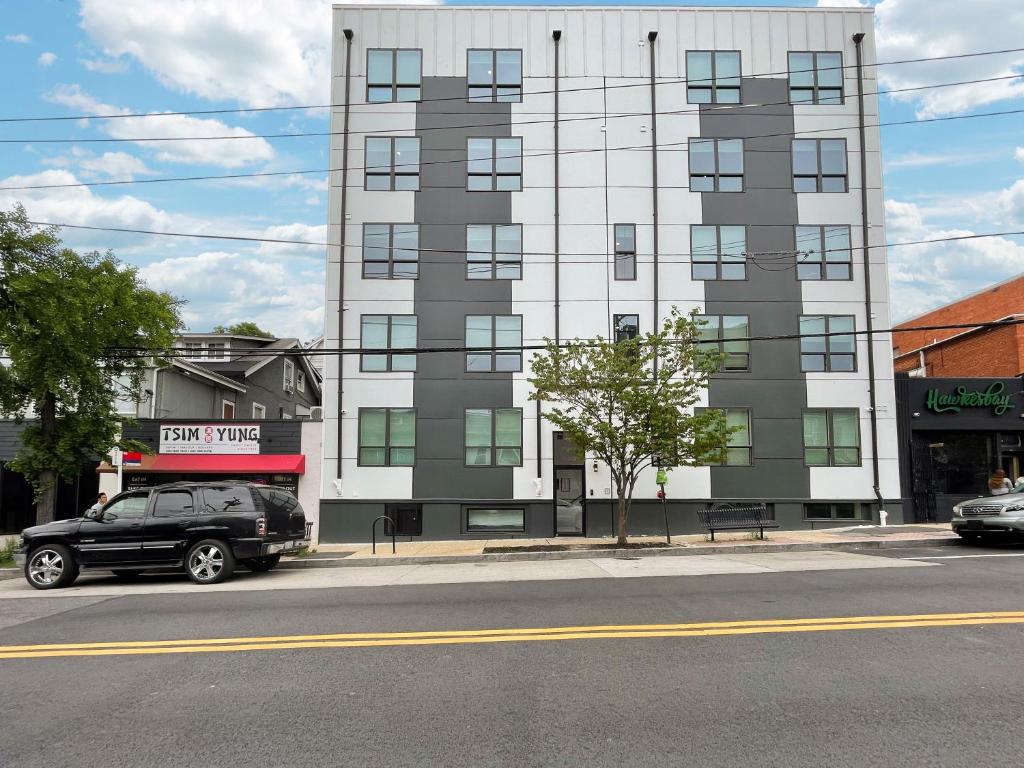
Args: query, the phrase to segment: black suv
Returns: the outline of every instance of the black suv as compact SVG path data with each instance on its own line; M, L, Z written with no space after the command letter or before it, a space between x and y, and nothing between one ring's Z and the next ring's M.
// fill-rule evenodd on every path
M238 562L253 571L269 571L277 565L282 555L309 546L305 515L295 495L282 488L239 482L183 482L122 493L110 500L99 512L85 517L54 522L25 529L22 534L22 545L15 555L30 585L40 590L70 586L82 570L108 570L123 578L135 578L148 569L183 568L192 580L199 584L214 584L230 578Z

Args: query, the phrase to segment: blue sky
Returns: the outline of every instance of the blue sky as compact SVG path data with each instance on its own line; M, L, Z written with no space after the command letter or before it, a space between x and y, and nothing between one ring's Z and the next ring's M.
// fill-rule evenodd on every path
M83 115L312 104L328 102L330 3L326 0L224 0L203 4L182 0L8 0L0 5L0 70L6 74L0 117ZM293 110L268 113L0 124L0 138L31 139L27 144L0 144L0 187L180 176L319 169L328 167L327 138L248 139L231 142L89 143L83 140L99 138L326 131L329 125L324 111ZM1024 229L1024 115L883 128L888 241ZM262 245L65 230L66 243L80 249L112 249L121 259L139 266L148 283L188 299L185 319L193 331L251 318L279 335L316 336L322 323L323 250L315 247ZM313 173L252 180L161 183L0 193L0 208L21 199L35 219L81 224L320 241L326 239L326 175ZM1024 5L1016 0L884 0L876 5L878 57L881 61L1024 46ZM1024 238L996 238L963 243L891 249L889 256L894 319L900 320L963 294L1024 271ZM899 100L883 98L883 122L1024 108L1024 78L914 92ZM881 68L883 90L1024 73L1024 54ZM855 5L855 0L795 1L788 5ZM46 145L41 139L71 137L76 142ZM692 2L686 5L728 5L732 3Z

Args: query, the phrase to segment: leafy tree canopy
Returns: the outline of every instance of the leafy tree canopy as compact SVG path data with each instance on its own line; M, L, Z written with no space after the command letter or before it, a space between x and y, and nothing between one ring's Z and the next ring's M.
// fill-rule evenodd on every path
M531 383L535 389L531 399L552 403L543 415L585 452L608 464L618 497L617 535L620 546L626 543L629 507L640 472L658 462L666 468L724 461L728 432L722 410L696 408L707 388L709 377L720 370L723 354L698 345L701 320L694 312L686 316L674 307L660 331L617 343L600 338L588 341L575 340L558 346L548 338L545 351L533 356Z
M247 336L272 339L277 337L275 335L260 328L255 322L245 321L228 326L218 325L214 327L213 332L242 336Z
M23 445L10 466L31 480L37 489L37 518L40 523L53 519L56 480L74 478L82 467L117 444L121 425L114 402L128 391L137 396L152 354L130 355L118 349L171 350L180 322L179 301L169 294L150 290L140 281L136 269L119 263L112 254L80 254L63 247L55 228L34 228L20 204L9 212L0 211L0 345L8 361L0 367L0 415L30 423L22 435Z

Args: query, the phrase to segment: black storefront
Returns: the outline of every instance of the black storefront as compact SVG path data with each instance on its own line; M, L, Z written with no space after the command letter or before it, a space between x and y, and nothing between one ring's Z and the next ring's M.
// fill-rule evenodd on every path
M945 522L950 520L953 504L988 494L988 479L994 470L1002 468L1013 481L1024 475L1024 378L913 378L898 373L896 380L900 458L900 475L904 509L911 511L914 522Z

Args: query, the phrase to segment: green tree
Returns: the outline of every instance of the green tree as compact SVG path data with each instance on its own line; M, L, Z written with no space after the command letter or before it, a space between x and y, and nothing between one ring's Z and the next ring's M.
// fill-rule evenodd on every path
M31 423L22 433L22 446L10 466L27 477L36 489L37 521L41 523L54 519L57 479L72 479L96 456L106 454L112 446L138 448L131 442L118 442L120 423L114 401L126 388L137 396L152 354L136 355L117 350L136 348L159 351L171 349L180 324L179 303L174 297L145 288L135 269L121 264L110 254L79 254L62 246L54 228L36 229L29 222L24 209L19 205L11 212L0 211L0 345L9 361L0 367L0 414Z
M686 316L674 307L660 331L617 343L600 338L587 341L575 340L559 346L547 338L545 352L533 355L531 383L535 390L530 398L553 404L544 415L583 451L608 464L618 499L617 536L619 546L626 544L629 512L636 483L642 471L660 461L663 468L722 462L729 430L725 425L724 412L716 409L694 409L706 389L709 377L720 369L723 357L719 352L698 346L700 320L694 312Z
M229 334L241 336L247 336L272 339L277 337L273 334L261 329L255 322L245 321L228 326L218 325L214 327L213 332Z

